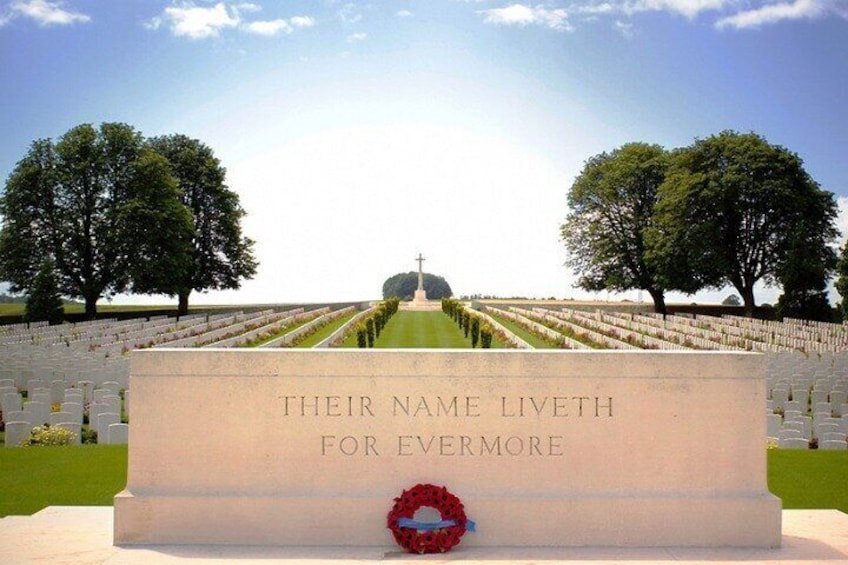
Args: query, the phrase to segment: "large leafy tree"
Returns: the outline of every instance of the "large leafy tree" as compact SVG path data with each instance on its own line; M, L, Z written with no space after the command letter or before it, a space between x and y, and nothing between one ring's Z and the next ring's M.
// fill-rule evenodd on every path
M163 289L166 293L178 296L180 314L187 313L189 296L192 291L202 292L208 290L240 288L241 279L249 279L256 273L257 262L253 254L254 241L242 235L241 220L245 213L240 205L238 195L225 185L226 171L208 146L199 141L180 134L152 138L148 143L149 147L167 159L172 173L178 181L184 203L192 213L193 231L190 247L190 259L185 268L176 273L170 289Z
M759 280L771 285L779 281L781 269L798 253L803 253L803 246L798 243L798 234L807 233L808 240L817 242L813 252L823 257L821 244L832 240L835 205L832 194L822 190L804 169L800 157L782 147L770 144L759 135L725 131L697 142L676 154L659 193L649 245L665 281L682 291L693 292L706 286L719 287L729 283L734 286L742 298L747 315L752 315L755 307L754 286Z
M651 295L656 312L665 313L664 289L653 264L647 259L645 234L652 224L653 212L658 190L664 179L669 160L667 152L660 146L641 143L629 143L609 153L602 153L589 159L570 189L568 200L570 212L561 228L561 235L569 254L568 264L579 276L577 283L581 288L592 291L604 290L621 291L643 289Z
M418 286L418 273L412 271L405 273L399 273L390 277L384 281L382 291L384 299L395 297L406 299L413 297L414 293ZM449 284L443 277L428 273L423 273L423 286L429 300L438 300L442 298L450 298L452 295L452 290Z
M64 317L64 309L54 274L54 268L51 260L45 260L42 264L34 279L26 301L23 319L27 322L47 321L52 325L61 324Z
M840 306L843 320L848 319L848 241L841 248L836 268L836 272L837 278L835 282L835 288L841 298Z
M49 140L36 140L10 175L0 206L3 222L0 238L0 278L10 281L12 291L28 290L40 265L46 260L54 262L60 291L63 295L84 299L87 316L95 317L98 298L130 289L134 275L140 272L161 273L180 260L185 232L190 228L187 212L171 206L179 205L177 188L166 167L157 174L149 174L151 153L144 151L142 135L126 124L104 123L98 128L86 123L71 129L54 144ZM165 202L170 207L159 220L140 229L134 222L151 219L132 211ZM148 253L142 270L139 263L146 258L139 252L156 245L156 253Z

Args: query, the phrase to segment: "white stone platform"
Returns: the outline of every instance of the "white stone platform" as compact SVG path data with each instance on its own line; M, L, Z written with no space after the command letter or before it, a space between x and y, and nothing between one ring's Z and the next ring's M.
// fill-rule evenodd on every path
M140 565L182 563L203 564L237 563L241 565L276 562L292 565L365 565L387 560L429 565L448 561L482 564L543 562L547 565L602 565L624 563L673 563L714 565L788 562L810 564L848 563L848 515L835 510L783 510L782 547L775 549L615 548L504 548L459 547L444 555L420 556L401 553L396 547L322 548L301 548L226 546L136 546L125 548L113 546L113 507L49 507L31 516L12 516L0 519L0 563L5 565L44 564L135 564Z

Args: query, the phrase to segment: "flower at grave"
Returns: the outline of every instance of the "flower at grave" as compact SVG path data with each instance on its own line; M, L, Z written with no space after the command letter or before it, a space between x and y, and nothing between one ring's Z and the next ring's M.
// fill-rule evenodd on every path
M387 516L387 526L391 531L397 543L410 553L444 553L459 543L461 538L466 531L474 531L474 523L466 518L462 502L444 486L440 487L430 484L419 484L409 490L404 490L400 496L394 499L395 504ZM415 512L424 507L431 507L441 514L441 521L436 523L419 522L414 519Z

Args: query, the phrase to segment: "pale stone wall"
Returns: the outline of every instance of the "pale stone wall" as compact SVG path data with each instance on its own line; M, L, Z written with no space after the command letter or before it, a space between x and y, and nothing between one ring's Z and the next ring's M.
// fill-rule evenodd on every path
M759 354L734 353L404 350L147 350L132 354L133 423L130 428L128 486L115 500L115 543L124 544L394 545L384 521L396 495L422 481L445 486L461 498L479 530L463 537L463 546L779 546L781 502L767 491L764 362Z

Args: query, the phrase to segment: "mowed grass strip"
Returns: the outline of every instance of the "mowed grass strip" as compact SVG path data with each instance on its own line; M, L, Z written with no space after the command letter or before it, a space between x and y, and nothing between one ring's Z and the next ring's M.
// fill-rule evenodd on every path
M455 323L441 311L398 311L390 320L375 343L375 348L470 348L470 339L466 339Z
M358 312L354 311L347 314L343 315L320 328L314 333L303 340L296 345L297 348L311 348L330 336L335 331L353 318Z
M768 453L768 485L771 492L782 499L784 509L837 509L848 514L848 451L791 450L779 449L770 449Z
M113 497L126 487L127 473L127 445L87 445L83 446L50 447L0 448L0 517L11 515L30 515L48 506L108 506L113 504Z
M494 316L490 311L489 314L508 330L531 345L533 348L540 349L550 349L557 348L555 345L548 342L543 339L536 334L526 329L509 319L495 315Z

